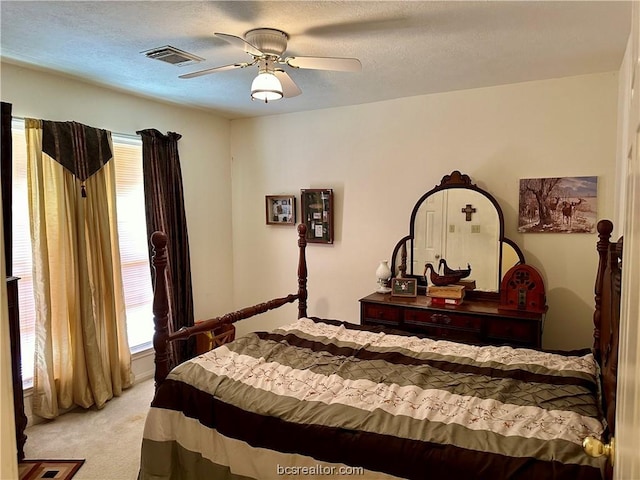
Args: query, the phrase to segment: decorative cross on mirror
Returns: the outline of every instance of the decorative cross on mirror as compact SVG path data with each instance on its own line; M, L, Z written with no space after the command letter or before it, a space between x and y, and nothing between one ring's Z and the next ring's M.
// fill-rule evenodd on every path
M476 208L473 208L471 204L466 204L465 208L461 209L461 212L466 214L466 216L465 220L468 221L472 221L472 214L476 212Z

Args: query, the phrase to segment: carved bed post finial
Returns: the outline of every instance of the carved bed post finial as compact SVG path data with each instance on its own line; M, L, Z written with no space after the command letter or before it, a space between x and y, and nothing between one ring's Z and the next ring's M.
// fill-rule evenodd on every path
M297 228L299 238L298 239L299 252L298 273L298 318L303 318L307 316L307 299L308 295L307 286L307 276L306 253L305 251L307 243L306 237L307 229L306 224L300 223Z
M601 313L602 291L604 278L607 262L607 257L613 225L611 221L607 220L600 220L597 225L598 235L599 239L597 243L597 249L599 260L594 290L595 298L595 307L593 320L594 324L594 341L593 345L594 355L598 363L601 363L601 348L600 344L601 326Z
M153 249L152 265L155 271L154 288L153 311L154 329L153 342L155 353L155 385L156 390L166 377L169 371L169 360L167 338L169 334L168 323L169 304L168 299L166 281L167 253L166 251L167 237L163 232L157 231L151 235L151 242Z

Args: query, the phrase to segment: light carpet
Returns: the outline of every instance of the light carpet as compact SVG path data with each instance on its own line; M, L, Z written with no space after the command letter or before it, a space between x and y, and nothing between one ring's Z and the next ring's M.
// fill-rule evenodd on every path
M51 421L31 426L26 429L27 439L25 446L25 459L85 458L85 462L75 475L72 480L134 480L138 474L143 427L154 392L154 380L150 379L137 384L111 400L100 411L94 408L86 410L77 408Z

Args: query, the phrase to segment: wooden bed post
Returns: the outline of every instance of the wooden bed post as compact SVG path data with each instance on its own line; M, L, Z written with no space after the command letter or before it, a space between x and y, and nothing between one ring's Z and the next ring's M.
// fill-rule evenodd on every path
M306 261L306 255L305 251L307 243L306 236L307 229L305 223L300 223L297 228L298 232L299 259L298 264L298 318L303 318L307 316L307 300L308 296L307 285L307 274L308 276Z
M600 220L597 225L599 239L597 243L597 249L599 260L594 290L595 296L595 307L593 319L594 325L594 340L593 347L595 360L601 365L601 335L602 295L604 278L607 264L607 258L609 247L611 234L613 230L613 225L611 221L607 220Z
M155 373L154 377L156 390L165 379L173 365L169 347L171 342L178 340L183 340L200 333L224 329L223 336L230 325L240 320L245 319L298 300L298 318L307 317L307 270L305 249L307 244L306 235L307 230L305 224L299 224L298 231L299 260L298 265L298 292L281 298L277 298L214 318L202 321L192 327L183 327L174 333L169 327L169 306L166 277L167 257L167 237L163 232L157 231L153 233L150 240L153 248L152 265L155 271L153 309L154 327L153 344L155 352Z
M602 389L603 407L603 412L607 421L607 437L612 438L615 432L615 418L617 383L621 283L621 264L623 253L623 241L622 237L616 242L611 243L610 238L614 225L608 220L601 220L597 226L599 237L597 247L599 262L596 280L595 291L594 332L594 356L599 364ZM611 478L611 472L608 468L606 478Z
M615 416L616 406L619 333L621 282L621 269L620 265L622 260L623 239L621 238L616 242L610 243L607 252L607 264L602 284L601 301L600 350L600 363L602 382L602 393L604 400L604 409L610 439L615 433Z
M153 344L155 352L155 385L156 390L166 377L170 369L169 365L170 361L168 353L168 344L167 340L169 335L168 324L169 303L167 293L166 278L167 256L166 248L167 242L167 236L163 232L157 231L151 235L151 243L153 247L153 252L152 263L155 273L153 308L152 306L154 326Z

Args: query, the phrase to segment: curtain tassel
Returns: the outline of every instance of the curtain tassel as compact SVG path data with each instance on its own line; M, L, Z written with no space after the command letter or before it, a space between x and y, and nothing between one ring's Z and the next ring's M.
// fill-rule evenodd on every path
M86 191L86 187L84 182L82 182L81 187L81 196L84 198L88 197L87 196Z

